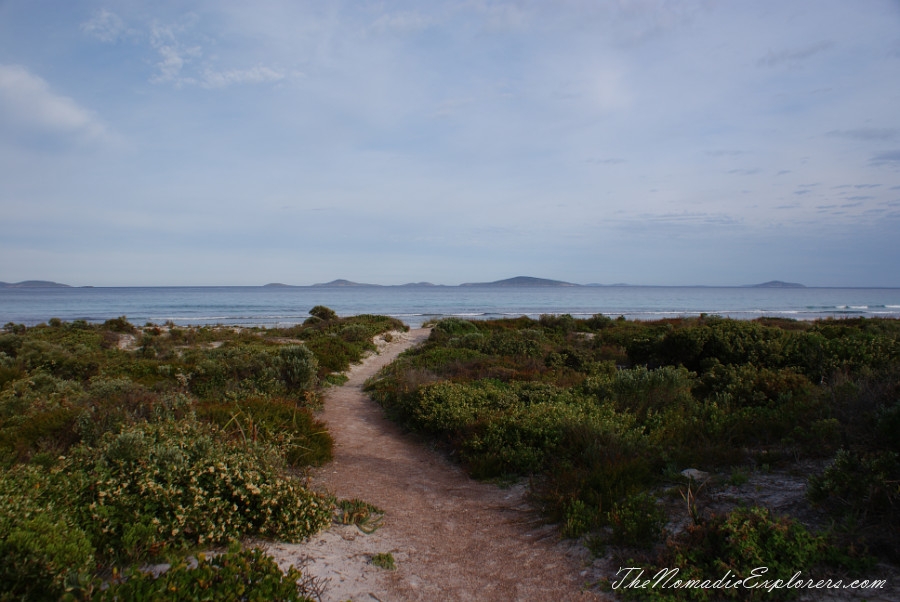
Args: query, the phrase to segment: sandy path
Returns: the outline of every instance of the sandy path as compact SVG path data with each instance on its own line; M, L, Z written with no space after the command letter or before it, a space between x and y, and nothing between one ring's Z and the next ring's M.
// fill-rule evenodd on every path
M323 601L426 601L598 600L598 594L581 591L588 578L586 551L559 538L553 528L541 525L524 500L524 486L505 489L474 481L435 452L406 435L383 417L380 407L361 391L364 381L394 359L401 351L427 338L428 330L418 329L397 337L377 354L351 369L348 383L328 391L322 416L336 441L334 461L316 472L312 483L342 498L361 498L385 510L384 526L367 536L352 526L336 526L300 545L275 544L269 548L284 564L296 564L304 557L310 559L305 571L330 580ZM369 564L372 553L392 553L398 568L391 572Z

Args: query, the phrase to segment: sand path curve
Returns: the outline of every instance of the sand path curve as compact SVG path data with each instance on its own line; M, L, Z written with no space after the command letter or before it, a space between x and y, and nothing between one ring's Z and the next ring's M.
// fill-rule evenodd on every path
M354 526L335 526L300 545L274 544L269 549L283 565L296 564L307 557L306 571L329 580L323 601L386 602L415 601L547 601L603 599L586 588L590 580L587 553L579 546L560 540L555 529L541 524L524 499L524 484L508 488L473 481L463 471L383 417L381 408L362 391L363 383L404 350L428 338L428 329L418 329L397 335L376 354L351 368L345 385L328 390L321 416L335 439L334 461L314 472L313 486L342 498L360 498L385 510L383 527L366 536ZM370 564L373 554L392 553L397 569L390 571Z

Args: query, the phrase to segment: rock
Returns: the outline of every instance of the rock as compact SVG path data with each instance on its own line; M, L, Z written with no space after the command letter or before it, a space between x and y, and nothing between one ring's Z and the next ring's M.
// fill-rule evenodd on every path
M696 481L701 481L705 480L709 478L709 473L692 468L681 471L681 475L691 480Z

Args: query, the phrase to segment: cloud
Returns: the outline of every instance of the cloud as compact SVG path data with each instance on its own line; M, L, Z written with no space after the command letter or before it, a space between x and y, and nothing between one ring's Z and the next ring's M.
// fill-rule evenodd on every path
M179 84L184 83L196 83L195 78L182 76L183 69L190 61L201 56L202 52L200 46L186 46L177 40L176 34L182 32L195 19L188 17L185 24L177 25L162 25L155 22L150 29L150 44L157 51L159 58L155 65L158 73L151 78L151 83L157 83L174 82Z
M787 50L783 50L776 52L770 50L765 57L759 59L758 65L768 67L776 67L783 64L787 64L793 66L817 54L825 51L833 47L834 43L830 41L820 41L820 42L799 49Z
M183 42L182 38L187 36L190 30L199 19L190 13L180 23L164 25L155 22L150 29L150 44L157 53L159 59L155 64L157 72L150 80L154 84L173 83L177 86L187 85L198 86L209 89L218 89L236 85L246 85L270 83L282 80L286 77L282 71L260 63L253 67L244 69L224 69L213 66L209 61L201 62L204 56L203 48L200 44Z
M900 149L882 152L876 155L871 159L871 163L876 164L882 164L893 163L900 164Z
M92 18L81 25L81 31L102 42L109 43L115 42L126 30L124 21L117 15L104 9L100 9L95 12Z
M216 71L209 69L204 71L202 77L199 82L200 85L207 88L221 88L232 85L253 84L258 84L278 81L284 79L285 75L283 73L262 65L259 65L253 68L244 70L238 70Z
M391 33L403 33L420 32L430 27L433 23L432 19L417 12L405 11L400 12L384 14L378 17L372 25L372 29L380 32Z
M90 111L80 106L71 98L56 94L45 80L32 74L22 66L0 64L0 127L22 134L48 134L72 137L81 141L108 141L112 138L106 126Z
M860 128L848 130L833 130L826 133L826 136L859 140L878 141L891 141L900 138L900 130L893 128Z

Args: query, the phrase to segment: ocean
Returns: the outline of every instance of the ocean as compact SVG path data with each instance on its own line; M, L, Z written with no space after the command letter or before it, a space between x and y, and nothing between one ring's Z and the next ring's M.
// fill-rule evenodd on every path
M99 322L124 315L134 324L218 325L287 326L303 322L314 305L326 305L342 316L373 314L393 316L415 328L432 319L453 316L474 319L568 314L581 319L597 314L639 320L710 314L746 320L766 316L806 320L822 318L871 317L900 318L900 288L800 288L589 286L582 287L162 287L0 288L0 324L12 322L30 326L53 319Z

